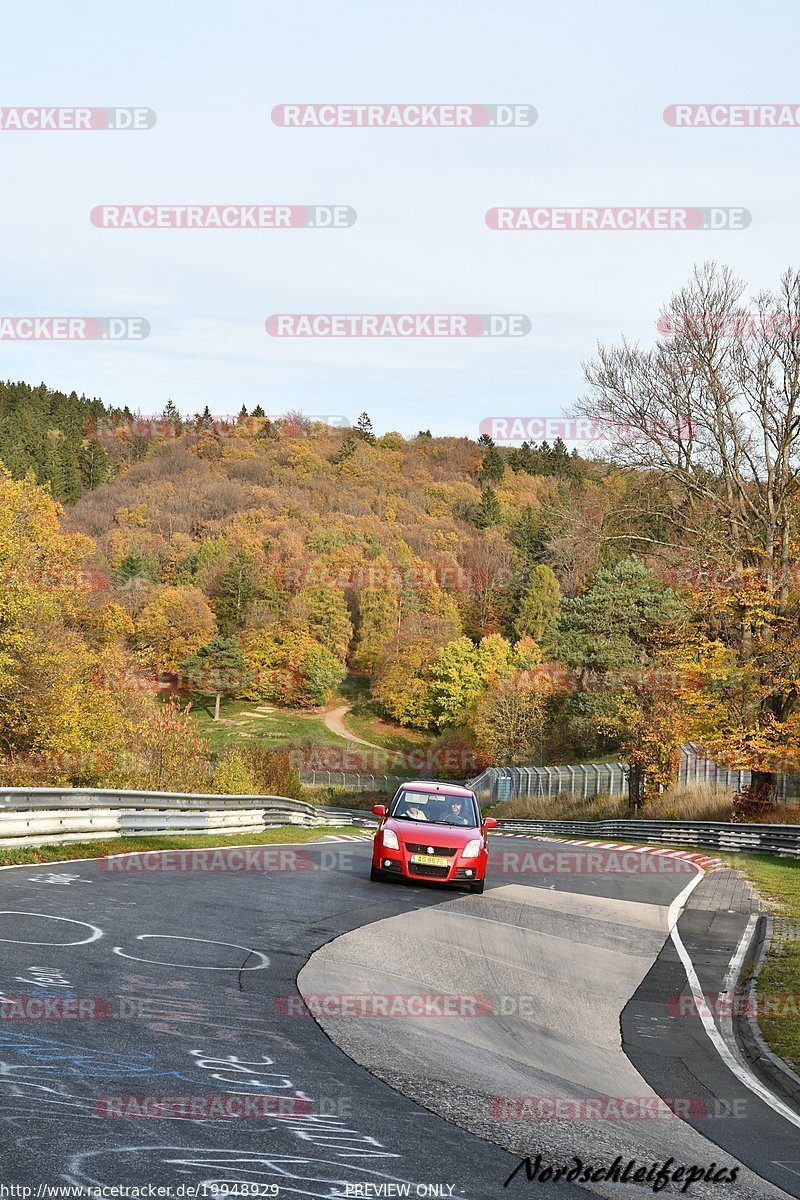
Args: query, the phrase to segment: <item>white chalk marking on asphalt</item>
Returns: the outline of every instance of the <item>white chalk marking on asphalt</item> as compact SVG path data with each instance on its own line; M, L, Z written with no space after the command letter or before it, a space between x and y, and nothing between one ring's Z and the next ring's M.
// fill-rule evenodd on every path
M57 946L70 947L88 944L102 937L104 932L98 927L90 923L52 915L25 911L9 910L1 910L0 915L24 915L79 925L92 931L91 935L81 941L64 943L38 942L21 939L9 939L0 937L0 941L7 943L40 946Z
M136 940L154 939L202 942L211 945L225 946L247 951L263 960L253 966L245 966L240 968L233 965L226 967L205 966L200 964L189 964L164 962L160 960L149 960L125 954L120 947L113 947L113 953L121 957L135 961L155 965L161 965L185 969L208 970L247 971L263 969L269 966L269 958L261 952L239 944L228 943L207 939L176 935L139 934Z
M691 958L687 951L677 930L677 922L688 897L703 878L703 872L699 870L697 875L672 902L669 908L668 921L671 937L687 976L696 1010L706 1032L724 1063L740 1082L777 1113L800 1129L800 1117L757 1079L747 1067L737 1061L717 1028Z

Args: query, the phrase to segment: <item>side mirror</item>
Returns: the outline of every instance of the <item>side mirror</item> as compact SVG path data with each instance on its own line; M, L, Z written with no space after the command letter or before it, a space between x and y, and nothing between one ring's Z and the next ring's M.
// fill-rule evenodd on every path
M386 807L381 804L375 804L372 808L372 813L380 817L384 817L386 814Z
M498 822L495 818L491 817L486 817L483 821L483 825L486 830L495 829L498 827Z

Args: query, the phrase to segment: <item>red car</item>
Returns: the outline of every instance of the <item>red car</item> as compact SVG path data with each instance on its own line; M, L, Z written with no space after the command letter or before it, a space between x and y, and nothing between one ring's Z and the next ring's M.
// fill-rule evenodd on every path
M370 879L374 881L396 878L465 886L473 893L483 893L488 856L487 831L497 827L496 819L488 817L482 820L475 794L464 787L444 783L418 781L401 784L388 809L383 805L375 805L372 812L383 818L374 840Z

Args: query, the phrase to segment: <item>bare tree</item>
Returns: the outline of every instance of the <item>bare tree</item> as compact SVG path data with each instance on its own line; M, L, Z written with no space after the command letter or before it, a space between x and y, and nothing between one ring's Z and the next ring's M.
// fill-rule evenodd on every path
M673 485L672 525L683 542L687 532L710 560L764 568L768 581L785 595L790 576L792 536L796 525L795 503L800 475L800 271L786 271L777 292L758 293L749 312L739 304L745 287L727 269L708 264L696 270L692 281L674 295L658 326L668 334L648 350L624 341L620 347L599 347L597 359L584 367L593 392L580 403L580 412L598 424L613 460L623 467L655 472Z
M700 563L737 571L757 567L759 583L769 594L777 619L788 618L797 530L797 499L800 482L800 271L788 270L776 290L757 293L748 308L743 305L744 286L728 269L711 263L696 269L690 282L674 295L657 323L663 335L650 350L629 343L599 348L596 359L584 367L591 392L579 405L579 413L597 423L611 460L620 467L647 473L665 497L663 534L637 531L637 513L628 513L627 531L618 535L643 551L667 547ZM784 683L759 700L763 711L782 721L796 706L797 690ZM745 656L753 630L742 628L741 637ZM773 779L764 773L763 785L771 788Z

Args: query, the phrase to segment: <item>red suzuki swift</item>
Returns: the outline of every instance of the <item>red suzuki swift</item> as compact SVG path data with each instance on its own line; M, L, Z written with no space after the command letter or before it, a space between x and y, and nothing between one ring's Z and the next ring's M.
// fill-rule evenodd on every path
M387 810L384 805L375 805L372 812L383 818L374 840L370 880L379 881L393 877L466 886L474 893L483 893L488 856L487 831L497 827L496 819L486 817L482 822L475 794L464 787L445 783L416 781L402 784Z

